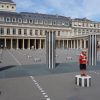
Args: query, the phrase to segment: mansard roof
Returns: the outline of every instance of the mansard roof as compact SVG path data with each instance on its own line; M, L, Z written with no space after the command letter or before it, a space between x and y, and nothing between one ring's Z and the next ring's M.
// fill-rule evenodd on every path
M71 18L70 17L66 17L57 15L51 15L47 14L33 13L23 12L19 13L15 12L6 12L0 11L0 16L5 17L14 17L26 19L36 19L49 20L57 20L61 21L59 20L64 21L71 21Z
M52 19L57 20L67 20L67 21L72 19L70 17L66 17L58 15L53 15L47 14L35 13L21 12L20 14L25 18L30 18L35 19L33 18L42 19L47 19L50 20L50 19L54 20Z
M4 2L5 3L6 2L11 3L15 3L11 0L0 0L0 2Z

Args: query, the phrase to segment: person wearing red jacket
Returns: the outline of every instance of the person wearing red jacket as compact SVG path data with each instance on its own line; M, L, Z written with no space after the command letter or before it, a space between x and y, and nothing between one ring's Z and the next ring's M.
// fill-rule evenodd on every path
M82 76L86 76L87 74L86 73L86 69L87 61L86 50L82 50L82 51L79 56L79 60L80 68L80 75Z

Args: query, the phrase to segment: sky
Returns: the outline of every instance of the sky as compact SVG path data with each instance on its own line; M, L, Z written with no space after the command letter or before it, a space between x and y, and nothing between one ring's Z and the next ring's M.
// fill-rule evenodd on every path
M85 18L85 17L92 20L96 21L100 21L100 0L12 0L16 3L17 7L17 12L34 12L46 14L60 15L73 18Z

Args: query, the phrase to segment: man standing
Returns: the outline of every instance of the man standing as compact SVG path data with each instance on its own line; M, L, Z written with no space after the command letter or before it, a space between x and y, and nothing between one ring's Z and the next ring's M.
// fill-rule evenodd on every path
M86 69L87 61L86 50L82 50L82 51L79 56L79 60L80 68L80 75L82 76L86 76L87 74L86 73Z

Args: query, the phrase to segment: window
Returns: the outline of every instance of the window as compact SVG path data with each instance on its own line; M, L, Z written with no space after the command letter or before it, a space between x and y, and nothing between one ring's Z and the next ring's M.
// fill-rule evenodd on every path
M10 35L10 30L11 29L7 28L7 35Z
M43 35L43 30L40 30L40 35Z
M0 35L3 35L4 33L4 28L0 28Z
M13 29L13 35L16 35L16 29Z
M2 5L2 8L4 8L4 5Z
M82 23L82 26L85 27L85 25L86 24Z
M12 9L14 9L14 6L12 6Z
M12 18L12 22L16 22L16 18Z
M24 35L27 35L27 29L24 29Z
M87 28L86 33L89 33L89 30Z
M21 29L18 29L18 35L21 35L22 32Z
M33 23L33 20L31 19L30 18L29 23Z
M81 33L81 29L78 29L78 33Z
M9 6L6 7L9 8Z
M92 30L89 31L92 32Z
M23 23L27 23L27 19L23 19Z
M67 22L65 22L64 25L67 26L70 24Z
M88 27L88 23L86 23L86 27Z
M32 28L30 31L30 35L32 35Z
M43 21L46 26L48 24L47 20L45 20Z
M60 36L60 31L58 31L58 36Z
M18 18L18 22L21 23L22 23L22 19L20 18Z
M38 35L38 30L35 30L35 35Z
M6 22L10 22L10 18L8 16L6 19Z

